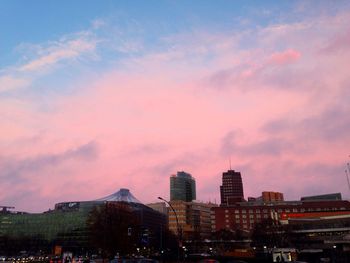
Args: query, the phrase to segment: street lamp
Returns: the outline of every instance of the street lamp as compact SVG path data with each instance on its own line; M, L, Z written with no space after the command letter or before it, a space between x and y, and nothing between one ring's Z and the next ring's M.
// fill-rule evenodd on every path
M177 229L177 235L179 240L178 249L177 247L178 253L177 251L178 257L178 263L180 260L180 254L179 247L182 246L182 239L181 235L180 230L178 219L177 213L176 212L172 205L168 201L161 197L159 197L157 198L167 203L174 213L175 214Z

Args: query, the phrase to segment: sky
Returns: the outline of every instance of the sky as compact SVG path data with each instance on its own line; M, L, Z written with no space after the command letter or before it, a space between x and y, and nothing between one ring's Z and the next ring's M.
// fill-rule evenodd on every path
M55 203L66 201L94 200L113 193L122 188L129 188L135 197L145 203L156 202L158 196L169 199L169 176L179 171L189 172L196 179L197 199L204 202L219 202L222 173L230 168L242 173L245 197L260 197L262 190L283 192L286 200L299 200L301 196L341 192L344 198L350 198L345 171L346 163L350 161L350 1L175 1L171 0L145 1L95 1L91 0L33 1L1 0L0 7L0 205L14 206L20 211L41 212L53 208Z

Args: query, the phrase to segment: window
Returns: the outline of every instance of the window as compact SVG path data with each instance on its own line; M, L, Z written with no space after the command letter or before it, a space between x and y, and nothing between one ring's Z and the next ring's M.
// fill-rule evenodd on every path
M249 209L249 213L253 213L253 210L251 209Z
M239 210L236 209L235 212L237 215L239 212Z
M242 209L242 213L246 213L246 210L244 209Z

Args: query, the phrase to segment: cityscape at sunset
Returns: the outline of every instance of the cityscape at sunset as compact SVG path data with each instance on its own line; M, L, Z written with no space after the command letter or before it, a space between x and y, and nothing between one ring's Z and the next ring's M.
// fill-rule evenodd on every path
M244 186L244 197L258 197L264 191L283 192L285 200L299 200L303 196L341 193L344 200L350 199L350 191L345 171L350 160L350 1L174 1L170 0L158 1L35 1L1 0L0 8L0 205L16 207L18 211L43 212L64 201L94 200L126 187L144 204L157 202L160 196L170 201L169 178L179 171L186 171L196 179L196 200L220 204L220 188L223 172L233 169L241 173Z

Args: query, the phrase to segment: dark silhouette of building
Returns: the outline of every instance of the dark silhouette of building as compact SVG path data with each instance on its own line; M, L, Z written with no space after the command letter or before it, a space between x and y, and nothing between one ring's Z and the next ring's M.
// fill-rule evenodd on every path
M66 250L77 253L82 253L91 249L90 240L89 218L94 209L101 207L120 206L128 208L131 212L133 217L137 218L139 223L139 227L143 232L139 239L143 246L150 246L158 241L162 230L167 228L167 215L158 212L146 206L133 196L128 189L123 188L113 194L96 200L88 201L84 201L64 202L56 204L54 210L50 210L43 213L5 212L0 211L0 254L15 254L23 250L29 251L33 253L41 251L49 254L54 246L59 246Z
M341 193L333 193L329 194L325 194L312 196L301 197L301 201L317 201L338 200L342 200L342 198Z
M241 173L233 170L227 170L229 171L223 173L222 180L222 186L220 186L221 204L221 206L225 206L234 205L235 203L244 201L243 185L242 180Z
M196 189L195 180L190 174L183 171L179 172L176 173L178 174L170 176L170 200L172 201L181 200L187 202L191 202L191 201L196 199Z

